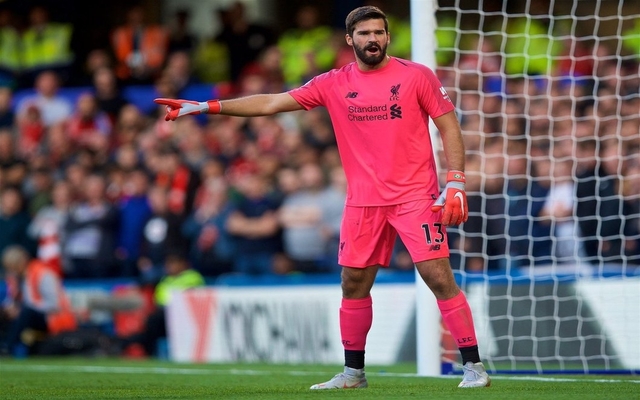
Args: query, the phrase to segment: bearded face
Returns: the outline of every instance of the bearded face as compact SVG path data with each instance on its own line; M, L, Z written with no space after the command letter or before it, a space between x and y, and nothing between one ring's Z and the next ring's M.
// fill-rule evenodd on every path
M373 42L369 42L363 46L358 46L355 42L353 46L357 57L365 64L372 67L380 63L385 59L387 51L387 42L381 45L377 43Z

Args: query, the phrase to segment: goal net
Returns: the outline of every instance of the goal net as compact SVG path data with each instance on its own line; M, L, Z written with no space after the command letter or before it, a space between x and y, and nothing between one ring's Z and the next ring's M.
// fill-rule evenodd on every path
M450 230L453 266L472 307L483 360L492 371L567 372L619 372L640 369L640 73L640 8L637 1L560 0L481 1L439 0L435 6L437 28L435 33L437 72L457 108L467 151L467 188L469 199L469 221L459 228ZM442 328L441 354L444 368L458 361L458 352L446 329Z

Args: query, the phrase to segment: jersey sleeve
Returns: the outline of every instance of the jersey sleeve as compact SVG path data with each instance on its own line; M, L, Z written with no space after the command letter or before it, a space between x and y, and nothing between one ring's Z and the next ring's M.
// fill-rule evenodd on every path
M455 108L446 90L433 71L427 67L423 68L424 78L422 82L423 86L419 93L419 100L422 106L427 112L432 119L436 118L454 110Z
M302 86L291 90L288 93L303 107L307 110L314 108L318 106L324 105L324 98L322 88L324 83L326 82L325 75L320 75L315 77Z

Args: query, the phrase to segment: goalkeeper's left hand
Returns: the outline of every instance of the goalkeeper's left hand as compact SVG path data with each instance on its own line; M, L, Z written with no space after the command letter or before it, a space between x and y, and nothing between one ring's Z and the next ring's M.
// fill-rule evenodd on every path
M187 115L193 115L207 113L215 114L220 113L221 109L219 100L211 100L204 102L200 102L180 99L156 98L154 102L161 105L166 105L167 109L165 117L165 121L173 121L182 116Z
M431 208L433 212L438 212L443 209L441 223L447 226L457 225L467 221L468 217L468 209L467 198L465 190L465 174L460 171L449 171L447 175L447 182L445 188Z

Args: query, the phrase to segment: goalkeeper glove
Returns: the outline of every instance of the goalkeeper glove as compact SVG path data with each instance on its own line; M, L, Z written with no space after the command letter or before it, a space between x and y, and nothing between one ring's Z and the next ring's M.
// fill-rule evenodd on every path
M206 113L218 114L221 110L221 106L219 100L211 100L204 102L199 102L179 99L157 98L153 101L158 104L167 106L167 112L165 116L165 121L173 121L177 118L186 115L192 115Z
M465 191L465 174L460 171L449 171L447 175L447 182L445 188L431 208L433 212L438 212L443 209L441 223L447 226L460 224L467 221L468 217L468 210L467 197Z

